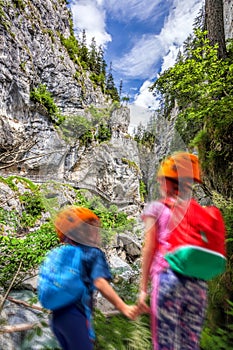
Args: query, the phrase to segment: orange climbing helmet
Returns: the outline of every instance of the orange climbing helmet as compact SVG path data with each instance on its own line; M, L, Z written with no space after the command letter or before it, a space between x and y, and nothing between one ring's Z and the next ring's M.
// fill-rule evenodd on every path
M66 237L78 243L94 247L98 247L100 244L100 233L99 235L100 220L96 214L89 209L77 206L69 206L59 212L56 217L54 223L56 231L60 240L60 241L64 241Z
M162 161L157 174L158 178L165 177L177 180L186 180L184 179L191 180L201 183L201 177L199 164L198 157L193 154L185 152L176 152Z

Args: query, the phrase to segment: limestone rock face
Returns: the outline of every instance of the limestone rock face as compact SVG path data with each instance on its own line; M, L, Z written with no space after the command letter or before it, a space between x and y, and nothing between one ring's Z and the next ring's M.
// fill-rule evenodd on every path
M67 139L62 131L62 126L57 127L42 104L33 102L30 97L31 91L41 85L45 85L52 97L61 115L72 118L81 117L91 119L88 110L92 105L98 109L109 109L112 103L98 88L94 87L89 77L90 72L84 72L81 66L71 60L61 38L69 38L72 32L70 25L71 15L65 1L46 0L42 2L38 0L19 2L8 0L2 5L3 15L0 25L0 48L1 52L0 67L0 170L2 175L15 174L28 177L33 180L42 182L51 179L62 181L70 181L77 186L86 187L93 193L97 193L110 202L126 203L139 201L139 157L136 143L128 136L128 128L130 120L129 108L123 107L114 109L109 120L109 126L112 136L110 142L102 143L92 141L89 145L81 143L78 137Z
M152 200L158 197L158 192L156 186L156 178L159 164L163 158L172 152L179 150L187 151L187 147L182 139L175 129L175 125L177 113L177 108L175 107L171 113L169 120L161 117L157 119L156 128L156 138L154 148L151 153L147 154L146 157L148 160L145 165L145 160L142 169L143 173L145 174L144 177L148 187L148 200Z
M113 115L113 121L110 117L110 125L115 129L115 125L117 124L118 131L117 133L113 132L111 140L89 148L85 150L74 166L72 171L68 175L69 181L76 182L78 187L89 189L98 194L109 202L114 203L120 206L135 203L139 203L140 199L139 190L139 179L141 179L139 154L137 144L134 140L132 140L126 132L126 126L129 119L129 110L124 108L123 109L123 113L121 114L122 109L118 109ZM116 122L116 116L118 116L119 120L118 124ZM120 123L123 118L123 125Z
M61 36L68 38L70 35L70 24L71 16L67 7L64 1L46 0L42 2L38 0L26 1L23 6L17 8L12 1L7 1L5 6L3 6L4 14L1 24L1 32L0 49L2 54L0 63L1 73L1 93L0 110L2 115L10 116L23 121L33 117L35 108L30 102L30 90L40 84L45 84L54 98L57 105L63 114L76 113L78 109L90 104L104 104L104 97L98 90L94 90L93 86L88 77L83 75L80 66L74 64L70 58L66 49L61 42ZM42 115L46 113L40 111ZM78 79L78 72L80 76Z
M224 11L224 23L225 35L226 39L232 38L233 36L233 0L225 0L223 1Z
M20 168L25 174L30 173L36 174L40 171L45 172L44 168L54 171L54 165L60 169L68 149L51 120L46 109L40 105L31 101L30 96L31 91L41 85L46 85L61 115L82 115L86 106L94 105L98 107L107 105L106 99L99 89L94 87L88 76L88 72L84 73L80 67L71 60L66 49L62 44L61 37L68 38L71 33L70 24L71 16L65 1L46 0L42 2L38 0L19 2L17 6L14 1L8 0L2 6L3 13L0 25L0 49L1 53L0 66L0 111L1 137L0 146L2 150L14 151L19 148L21 159L26 158L25 162L21 162ZM54 150L60 150L59 154L54 155ZM10 171L15 171L17 167L12 167Z
M29 0L21 1L5 0L1 6L0 41L0 173L4 175L15 173L24 176L43 181L49 178L61 181L70 181L80 188L87 187L94 193L99 194L108 201L121 205L140 202L139 189L139 180L143 179L147 186L149 192L148 199L154 199L154 185L158 163L168 153L174 149L174 139L177 146L177 136L174 131L176 110L168 121L158 120L157 125L157 139L152 152L139 151L137 145L128 134L128 130L130 118L129 109L125 107L114 108L107 123L111 131L111 140L101 143L93 139L88 145L84 144L78 139L67 140L62 133L61 128L57 127L46 109L41 104L33 102L30 96L33 89L44 84L52 97L61 115L74 118L78 117L89 118L88 109L92 106L101 109L110 109L112 101L103 94L98 88L94 87L90 77L90 72L84 72L80 64L71 60L67 50L62 43L62 38L69 38L72 33L70 24L72 20L70 12L65 1L47 0ZM224 14L226 38L232 37L232 0L224 0ZM186 149L181 139L181 149Z
M123 107L120 109L115 109L112 114L111 117L110 121L110 125L112 132L113 136L118 137L122 134L128 134L128 130L130 121L130 115L129 110L127 107Z

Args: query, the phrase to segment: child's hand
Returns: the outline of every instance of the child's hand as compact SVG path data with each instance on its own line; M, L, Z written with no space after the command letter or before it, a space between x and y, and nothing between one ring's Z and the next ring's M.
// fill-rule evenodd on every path
M150 308L147 304L146 301L147 293L142 291L139 296L137 304L138 310L138 315L144 313L150 313Z
M135 320L137 318L138 314L138 306L136 305L125 305L125 307L123 311L122 309L123 314L127 317L132 320Z

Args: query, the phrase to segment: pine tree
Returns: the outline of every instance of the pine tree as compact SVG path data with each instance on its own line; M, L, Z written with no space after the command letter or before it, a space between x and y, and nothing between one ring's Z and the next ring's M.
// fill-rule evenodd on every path
M80 45L80 49L79 53L80 59L81 62L85 63L86 66L88 66L88 62L89 60L88 55L88 51L86 39L86 35L85 28L82 32L82 36Z
M97 53L96 69L95 73L99 75L102 73L105 75L105 72L102 70L105 70L104 63L103 64L104 58L104 52L102 47L100 45Z
M123 81L121 78L119 88L119 97L121 98L123 86Z
M112 61L110 64L109 71L107 76L106 87L106 93L109 94L114 101L120 101L119 95L116 87L115 86L114 79L112 73Z
M89 67L92 72L96 73L97 63L97 50L95 38L93 37L90 45L89 58Z
M139 142L140 144L142 140L145 133L145 128L142 123L143 122L140 122L137 127L136 132L134 132L134 137L135 141Z

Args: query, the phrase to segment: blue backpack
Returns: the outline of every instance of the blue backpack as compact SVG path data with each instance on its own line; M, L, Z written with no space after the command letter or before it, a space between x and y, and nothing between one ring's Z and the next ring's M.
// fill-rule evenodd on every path
M85 298L87 294L87 289L81 277L82 265L82 251L80 247L69 245L62 245L53 249L46 254L45 258L40 267L38 278L38 286L37 290L38 294L38 299L43 307L50 310L55 310L64 307L77 301L83 302L85 306Z
M53 311L64 307L76 302L82 305L83 309L84 309L87 320L89 335L90 339L95 339L95 333L92 324L92 312L89 305L90 299L87 286L84 283L82 279L82 258L83 252L81 248L77 246L67 245L62 245L53 249L47 253L39 269L37 291L39 300L42 306L45 308Z

